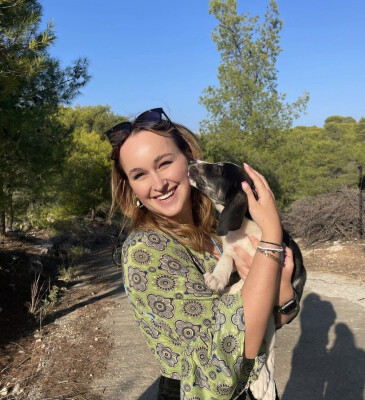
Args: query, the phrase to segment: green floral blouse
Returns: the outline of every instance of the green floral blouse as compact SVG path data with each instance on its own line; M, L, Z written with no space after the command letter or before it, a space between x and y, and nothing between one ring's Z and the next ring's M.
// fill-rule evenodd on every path
M255 381L265 360L264 344L258 357L253 360L244 359L243 354L245 332L244 317L240 292L233 294L220 294L211 290L205 286L203 276L195 264L199 263L203 270L211 272L216 264L216 259L208 252L199 253L187 248L171 237L160 232L150 231L141 231L130 234L123 246L123 261L124 287L132 305L136 321L146 340L148 346L160 365L161 374L167 377L181 380L181 398L185 400L221 400L234 398Z

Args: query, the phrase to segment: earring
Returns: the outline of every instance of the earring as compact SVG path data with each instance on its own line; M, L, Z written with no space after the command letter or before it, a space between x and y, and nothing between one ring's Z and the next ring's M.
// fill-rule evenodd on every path
M132 203L134 207L142 208L144 206L140 201L134 193L134 195L132 199Z

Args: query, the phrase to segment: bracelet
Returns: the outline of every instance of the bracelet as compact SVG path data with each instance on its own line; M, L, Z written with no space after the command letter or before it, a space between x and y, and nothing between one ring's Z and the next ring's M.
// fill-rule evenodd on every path
M263 254L267 257L270 258L275 261L280 265L282 265L283 264L282 259L275 256L269 253L265 250L260 250L262 249L257 248L257 252L258 251Z
M281 246L283 245L275 243L262 240L260 240L260 242L268 244L275 245L279 247L283 247Z
M284 250L283 247L277 248L263 247L259 245L258 244L257 249L261 250L268 251L279 253L283 253Z

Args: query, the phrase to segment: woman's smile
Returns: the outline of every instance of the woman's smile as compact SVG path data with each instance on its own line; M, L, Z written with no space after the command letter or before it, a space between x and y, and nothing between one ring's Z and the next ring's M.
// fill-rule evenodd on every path
M164 194L155 199L163 203L169 200L171 200L176 196L174 196L177 190L177 188L175 188Z

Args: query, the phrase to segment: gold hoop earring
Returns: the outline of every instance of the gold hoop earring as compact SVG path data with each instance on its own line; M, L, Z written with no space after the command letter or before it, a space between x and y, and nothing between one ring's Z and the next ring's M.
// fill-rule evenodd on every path
M138 208L142 208L144 206L140 201L134 193L132 200L132 203L134 207Z

